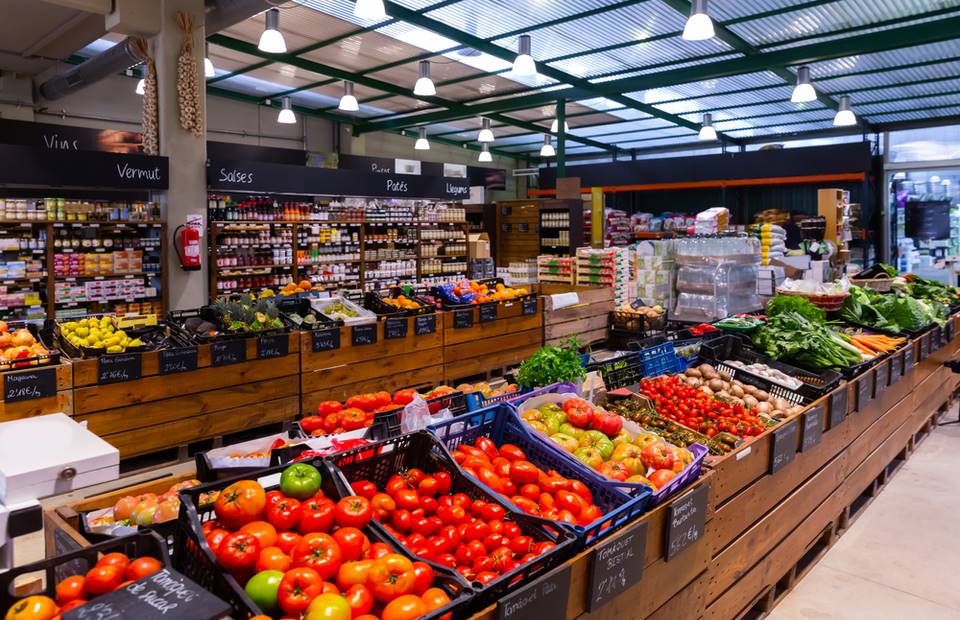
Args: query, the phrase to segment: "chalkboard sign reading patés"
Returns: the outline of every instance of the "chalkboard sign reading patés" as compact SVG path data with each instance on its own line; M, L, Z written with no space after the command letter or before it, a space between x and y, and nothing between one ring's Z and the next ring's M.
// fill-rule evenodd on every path
M774 474L794 460L796 454L798 437L799 432L798 423L796 419L782 425L781 427L774 430L772 439L771 458L769 473Z
M833 429L843 422L846 416L847 404L847 387L845 384L830 395L830 429Z
M479 319L481 323L493 321L498 318L498 303L491 303L489 304L483 304L479 306Z
M366 324L364 325L356 325L351 328L351 341L353 346L359 346L376 344L377 340L377 324Z
M165 568L124 587L107 593L86 604L64 613L63 620L211 620L220 618L231 612L230 606L178 572Z
M142 374L142 357L140 353L121 353L109 355L103 355L98 358L98 383L103 384L134 380L140 379Z
M613 539L600 544L595 548L591 566L590 593L588 601L588 611L593 612L618 595L631 587L639 581L643 573L647 531L647 521L639 521L625 530Z
M335 350L340 348L340 331L338 327L333 329L316 330L311 333L312 352L316 353L331 350Z
M259 337L257 343L257 353L258 359L265 359L282 357L287 355L289 351L289 338L287 334L278 334L274 335L264 335Z
M7 404L56 396L56 368L49 368L3 374L3 386L4 400Z
M468 309L454 311L454 315L453 319L454 323L454 328L458 329L469 328L473 327L473 308Z
M385 321L384 335L386 339L401 339L406 337L408 332L408 321L406 317L387 318Z
M823 424L823 416L824 408L822 404L812 408L803 414L803 434L801 442L801 451L804 452L820 443L822 438Z
M698 487L672 502L668 510L668 522L665 559L669 561L685 549L696 542L704 535L709 488L708 484L702 484Z
M211 344L211 366L220 366L246 362L246 340L228 340L226 341L215 342Z
M415 335L420 336L430 334L436 332L436 314L429 314L415 317Z
M198 348L195 346L170 349L161 349L158 354L158 364L160 374L169 374L196 370L198 366Z
M570 581L570 564L560 567L503 596L498 604L497 613L498 620L517 620L521 618L525 620L565 618L566 614Z

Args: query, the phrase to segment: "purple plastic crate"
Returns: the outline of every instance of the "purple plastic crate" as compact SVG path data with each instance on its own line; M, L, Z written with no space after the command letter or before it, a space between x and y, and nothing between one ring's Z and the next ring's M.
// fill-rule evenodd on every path
M515 407L532 398L546 394L565 394L569 393L576 394L578 393L577 387L573 384L568 382L558 382L545 387L539 388L508 399L505 401Z

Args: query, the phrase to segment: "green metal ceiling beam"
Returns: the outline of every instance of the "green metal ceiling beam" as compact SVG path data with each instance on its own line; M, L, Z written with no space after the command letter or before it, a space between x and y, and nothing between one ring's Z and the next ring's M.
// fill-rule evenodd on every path
M562 96L570 101L644 90L767 70L771 67L800 65L847 56L875 53L894 49L955 39L960 31L960 18L955 17L937 21L795 47L766 52L758 55L610 81L594 85L591 90L575 87L468 106L465 112L434 112L397 119L364 124L364 132L407 126L447 121L505 111L530 108L545 105Z

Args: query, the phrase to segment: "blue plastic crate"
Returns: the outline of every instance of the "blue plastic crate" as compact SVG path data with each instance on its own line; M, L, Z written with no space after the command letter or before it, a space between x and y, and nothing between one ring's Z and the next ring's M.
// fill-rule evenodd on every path
M678 366L678 359L675 352L674 343L668 341L636 352L640 360L644 376L656 376L664 374L671 374L677 372Z
M545 442L524 428L512 406L502 405L474 413L469 413L427 427L449 451L465 443L471 444L481 437L488 437L498 446L508 443L518 446L525 453L527 460L546 471L554 470L566 478L583 481L591 491L595 505L605 514L587 526L571 526L577 536L577 551L593 544L635 520L647 511L651 504L652 494L648 487L632 496L622 490L606 485L596 484L584 474L585 467L563 458L558 458Z

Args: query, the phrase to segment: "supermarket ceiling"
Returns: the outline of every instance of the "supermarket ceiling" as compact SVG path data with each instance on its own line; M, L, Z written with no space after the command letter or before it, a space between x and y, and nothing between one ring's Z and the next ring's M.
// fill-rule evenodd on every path
M269 53L257 48L266 23L262 13L208 38L216 76L206 79L210 93L278 107L289 96L295 111L353 123L357 132L405 131L412 136L424 126L430 139L480 148L476 141L482 118L490 119L495 138L493 152L536 160L562 99L568 126L567 156L628 154L719 145L698 139L705 112L710 114L721 143L733 146L783 137L873 132L910 122L960 123L960 0L711 0L705 4L715 35L698 41L683 37L692 0L386 0L386 18L368 20L355 16L355 0L294 0L276 3L287 53ZM512 68L522 37L528 36L537 73L521 76ZM816 98L804 103L791 102L800 67L807 67ZM842 97L848 97L858 125L836 129L834 122ZM414 95L413 90L422 70L421 61L427 61L436 95ZM346 80L353 82L360 109L347 113L338 109Z

